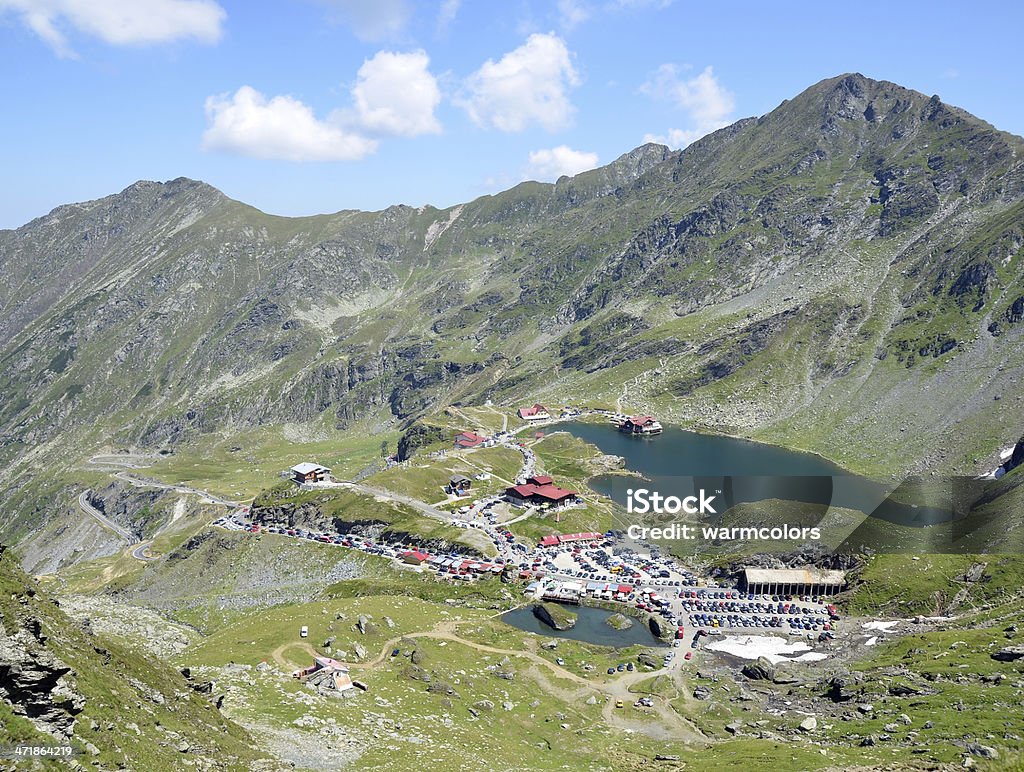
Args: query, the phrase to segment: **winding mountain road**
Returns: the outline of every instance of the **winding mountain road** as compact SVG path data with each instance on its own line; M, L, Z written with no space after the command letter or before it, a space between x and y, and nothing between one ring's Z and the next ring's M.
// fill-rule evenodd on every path
M109 530L113 532L130 544L135 543L135 535L122 526L114 522L107 517L99 510L90 503L88 498L91 490L87 489L80 494L78 498L78 503L81 510L92 517Z

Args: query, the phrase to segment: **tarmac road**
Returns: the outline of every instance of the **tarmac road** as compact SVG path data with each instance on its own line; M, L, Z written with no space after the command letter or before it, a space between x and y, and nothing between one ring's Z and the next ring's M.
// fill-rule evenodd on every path
M94 518L102 525L116 534L130 544L133 543L135 538L133 534L123 527L112 521L96 508L91 505L88 500L88 495L91 491L87 489L80 494L78 498L79 507L87 514Z

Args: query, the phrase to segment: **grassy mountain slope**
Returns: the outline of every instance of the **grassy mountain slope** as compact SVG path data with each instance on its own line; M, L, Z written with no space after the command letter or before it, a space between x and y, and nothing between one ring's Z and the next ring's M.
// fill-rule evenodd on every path
M677 152L647 144L605 167L549 184L529 183L446 210L401 208L300 218L266 216L198 182L137 183L114 197L63 207L0 238L0 385L7 397L0 409L0 455L18 529L43 497L31 467L59 457L63 466L104 445L177 446L258 427L283 427L310 440L395 429L448 403L592 400L658 410L659 417L812 449L859 470L886 474L902 470L978 471L1021 434L1020 377L1024 303L1020 250L1024 244L1024 175L1020 141L954 107L890 83L849 74L821 82L761 118L742 120Z
M151 658L99 636L88 627L70 620L51 598L20 570L10 553L0 548L0 619L3 631L0 667L0 743L22 742L52 746L70 744L85 754L84 760L110 770L124 764L139 769L171 769L186 764L211 769L274 769L279 765L253 748L252 740L242 728L223 717L212 703L191 688L188 681L168 663Z

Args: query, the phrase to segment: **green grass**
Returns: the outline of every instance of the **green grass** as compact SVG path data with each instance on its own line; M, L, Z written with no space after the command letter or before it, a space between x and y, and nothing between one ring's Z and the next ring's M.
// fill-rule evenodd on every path
M1020 589L1024 584L1024 555L951 555L921 554L916 561L911 555L875 555L853 579L854 587L847 605L850 614L911 616L918 615L937 615L963 589L968 594L957 611L969 610L986 603L996 603L1020 597ZM987 580L968 584L960 578L974 563L984 563Z
M248 431L228 437L208 437L165 458L140 473L168 483L185 484L229 498L244 500L251 498L278 479L279 473L302 461L313 461L329 467L338 479L348 478L381 458L381 444L386 443L389 454L395 451L398 432L336 434L335 438L308 442L295 442L284 437L279 429Z
M467 503L475 498L500 492L513 483L522 463L522 455L517 451L501 447L463 451L450 451L442 458L418 455L410 461L375 474L366 480L367 484L413 497L431 504L446 500L444 489L453 474L461 474L472 479L472 488L469 496L459 503ZM474 479L480 472L492 475L489 480L482 481Z
M84 707L77 720L73 745L89 742L99 748L99 755L86 757L110 768L128 761L139 769L171 769L181 762L183 755L175 747L182 739L230 769L249 769L263 754L253 749L253 740L237 725L223 717L209 701L189 689L182 676L167 664L98 636L90 636L68 617L15 566L9 554L0 557L0 620L8 633L38 625L47 650L73 670L67 677L70 688L85 697ZM0 743L44 741L44 737L22 718L11 716L7 703L0 700ZM125 728L129 723L139 726L138 734ZM43 744L58 744L53 737Z

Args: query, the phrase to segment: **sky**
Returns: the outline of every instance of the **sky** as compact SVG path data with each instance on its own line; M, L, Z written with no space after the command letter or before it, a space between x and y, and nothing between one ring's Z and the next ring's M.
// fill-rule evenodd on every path
M1003 2L859 2L855 3L701 2L690 0L282 0L0 0L0 93L5 103L0 128L0 228L14 228L62 204L116 193L139 179L166 180L184 176L207 181L230 196L277 215L305 215L349 209L377 210L395 204L450 206L533 179L547 181L602 165L648 140L679 147L740 118L765 113L822 79L853 71L942 97L1005 130L1024 136L1023 64L1016 52L1024 5Z

